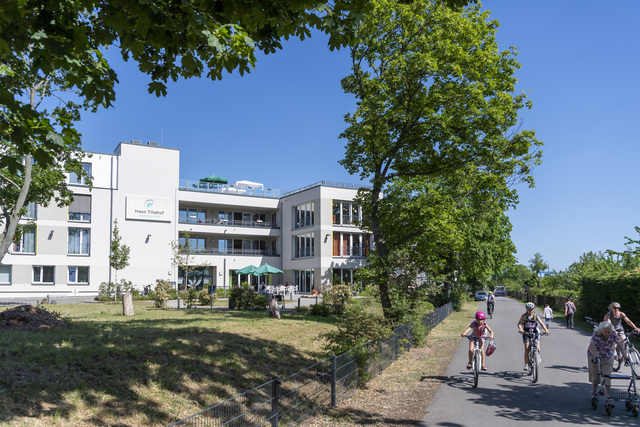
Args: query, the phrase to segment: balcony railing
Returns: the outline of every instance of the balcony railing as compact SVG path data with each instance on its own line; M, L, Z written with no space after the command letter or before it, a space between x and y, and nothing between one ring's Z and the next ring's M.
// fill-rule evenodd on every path
M242 255L265 256L279 256L279 254L275 251L267 249L229 249L209 248L201 249L193 250L189 253L197 255ZM180 253L186 253L190 251L185 250L181 250Z
M191 224L213 225L222 226L240 226L244 227L265 228L279 228L277 224L265 221L247 221L241 220L211 219L185 218L180 218L178 223Z
M249 188L237 186L233 184L222 184L185 180L180 180L179 185L179 189L182 190L214 193L261 197L276 198L280 198L282 194L281 190L277 189L263 188Z

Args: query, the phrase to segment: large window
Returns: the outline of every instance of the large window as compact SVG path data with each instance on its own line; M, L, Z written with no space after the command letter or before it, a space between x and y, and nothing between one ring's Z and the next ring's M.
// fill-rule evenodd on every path
M294 236L294 241L293 243L294 247L294 251L293 258L297 258L314 257L314 238L312 233L307 233L309 234L305 234Z
M370 234L350 233L333 232L333 256L338 257L362 257L366 256L369 249Z
M205 209L183 208L179 208L179 223L205 223L206 213Z
M26 206L26 213L20 218L25 219L37 219L37 203L35 202L29 202Z
M11 283L11 276L12 266L10 265L0 265L0 285L10 285Z
M80 228L68 228L68 255L90 255L90 229Z
M55 269L54 266L33 266L33 275L32 282L35 284L54 284L54 273Z
M85 284L85 285L89 283L89 266L68 266L68 284Z
M205 238L199 237L190 237L187 243L186 237L179 237L179 245L181 249L181 252L198 253L205 253Z
M294 207L293 209L293 213L294 229L296 229L313 226L314 224L314 202L310 202Z
M74 194L72 203L69 208L69 221L74 221L91 222L91 195L86 195Z
M88 183L87 178L78 176L75 172L71 172L69 175L69 184L87 185ZM83 168L86 173L90 178L92 175L92 167L91 163L82 163Z
M350 201L346 201L334 200L332 212L333 212L333 224L338 225L355 225L361 221L362 215L361 210L359 205L355 203Z
M35 254L36 248L36 228L32 226L27 226L22 229L22 232L19 237L16 238L14 244L13 253Z
M299 292L304 293L310 293L313 288L313 283L314 275L313 270L294 270L294 284L298 286Z

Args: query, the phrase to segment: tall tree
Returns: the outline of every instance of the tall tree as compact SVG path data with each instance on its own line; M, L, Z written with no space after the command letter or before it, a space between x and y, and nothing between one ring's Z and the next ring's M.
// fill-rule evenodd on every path
M353 29L369 8L369 0L343 0L328 2L313 0L289 0L265 3L261 0L188 1L104 0L3 0L0 15L0 171L0 189L4 192L2 202L0 261L13 241L18 219L29 200L52 198L50 192L39 193L31 186L37 180L30 168L34 163L43 169L52 168L59 172L57 181L50 181L52 187L62 190L58 198L60 207L70 203L70 194L64 185L64 172L79 171L76 155L80 148L80 134L74 129L82 110L96 111L100 107L109 108L114 101L117 76L103 55L105 48L118 48L124 60L135 60L141 72L150 75L149 92L165 96L168 80L205 76L213 80L221 79L225 72L247 73L256 62L255 50L271 54L282 47L282 40L292 37L304 39L315 29L330 34L329 45L332 49L347 44L353 37ZM51 98L55 107L42 103ZM458 4L462 0L448 0Z
M533 258L529 260L529 269L533 274L536 281L538 288L540 285L540 279L539 274L543 271L547 271L549 268L549 264L544 261L542 254L538 253L534 254Z
M342 81L343 89L357 98L356 112L346 115L347 128L340 136L347 140L346 154L341 163L349 172L371 182L371 190L361 190L358 197L365 212L362 226L372 232L376 248L369 256L371 270L379 287L385 317L392 317L393 272L399 267L392 262L398 252L410 252L426 271L443 270L455 276L458 264L454 257L464 248L465 236L461 224L513 205L518 201L513 184L523 182L533 185L530 167L540 161L539 143L533 131L516 129L519 109L531 106L524 94L515 94L515 71L519 66L514 48L500 52L495 39L498 23L474 5L462 10L452 10L435 1L421 0L402 2L379 0L374 3L374 10L357 30L358 43L351 47L352 73Z

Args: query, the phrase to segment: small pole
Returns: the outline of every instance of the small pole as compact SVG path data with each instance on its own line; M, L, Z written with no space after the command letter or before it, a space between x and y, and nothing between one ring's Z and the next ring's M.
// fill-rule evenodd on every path
M334 353L331 357L331 407L335 407L337 406L336 399L336 389L337 377L336 360L336 356Z
M47 294L47 303L49 306L50 302L50 296L51 295Z
M298 308L302 307L301 306L301 300L299 296L298 298Z
M318 294L316 294L315 299L315 304L318 305Z
M280 382L278 377L273 377L272 382L272 389L271 422L271 427L278 427L279 417L278 410L279 390L279 386Z
M180 309L180 299L178 295L177 304L177 308Z

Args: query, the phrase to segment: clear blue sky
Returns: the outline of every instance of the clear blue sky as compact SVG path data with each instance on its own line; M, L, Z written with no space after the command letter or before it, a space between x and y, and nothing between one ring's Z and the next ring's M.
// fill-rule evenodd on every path
M536 188L519 187L520 203L510 217L514 228L512 234L519 262L525 265L539 251L554 270L565 269L585 251L623 250L626 236L637 237L633 226L640 226L640 206L638 170L640 155L638 120L640 92L636 81L639 70L640 2L628 0L609 1L593 0L487 0L483 4L501 24L497 37L502 48L517 46L522 67L518 72L519 90L528 91L534 108L522 114L524 128L536 130L539 139L545 143L543 165L535 170ZM78 129L83 133L83 148L88 151L112 152L119 141L150 140L181 151L181 178L195 180L215 173L232 181L244 179L264 183L267 187L291 190L322 180L358 183L337 162L343 157L345 141L337 139L345 127L343 116L354 109L354 99L342 91L339 80L350 72L347 52L329 52L321 35L308 40L286 43L284 51L259 58L255 71L243 77L228 74L222 81L192 80L170 84L168 97L158 98L146 92L147 77L138 72L133 63L112 62L120 78L115 107L95 114L85 113Z

